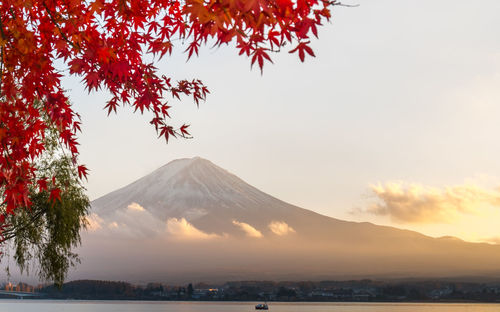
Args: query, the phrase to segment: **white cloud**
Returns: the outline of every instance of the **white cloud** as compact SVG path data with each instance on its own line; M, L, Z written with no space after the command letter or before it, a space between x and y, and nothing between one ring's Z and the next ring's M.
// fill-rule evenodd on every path
M176 219L178 218L170 218L167 222L167 231L171 234L177 238L183 239L196 240L202 240L207 239L220 238L221 236L214 234L209 234L202 231L198 229L190 223L184 218Z
M250 225L246 223L235 221L237 220L233 220L232 223L237 226L241 228L240 229L244 231L248 237L252 237L259 238L263 237L262 233Z
M275 234L281 236L283 236L291 233L295 233L296 231L286 223L282 221L274 221L269 224L269 225L270 230Z
M87 230L88 230L92 232L102 229L102 225L104 222L105 221L101 218L95 213L92 213L86 217L87 225Z
M132 211L136 211L140 212L145 211L145 209L137 203L134 202L130 204L127 208L127 209Z
M477 215L482 213L486 207L496 206L500 206L500 192L497 190L486 190L475 185L448 186L441 189L425 186L418 184L409 184L401 182L389 183L371 186L371 190L379 201L364 211L373 214L390 216L393 221L407 223L447 223L452 222L463 215Z

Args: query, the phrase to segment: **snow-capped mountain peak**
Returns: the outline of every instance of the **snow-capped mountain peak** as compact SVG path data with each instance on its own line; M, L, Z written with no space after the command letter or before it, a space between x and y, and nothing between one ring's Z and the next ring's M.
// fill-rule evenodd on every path
M92 202L94 212L104 217L110 215L117 209L124 209L132 203L137 203L152 214L162 220L170 218L185 218L190 221L196 220L210 213L225 218L242 218L241 213L254 211L247 217L254 218L256 212L261 213L264 208L270 212L275 208L284 208L287 204L258 190L231 173L200 157L174 160L154 171L148 175L122 188L108 194Z

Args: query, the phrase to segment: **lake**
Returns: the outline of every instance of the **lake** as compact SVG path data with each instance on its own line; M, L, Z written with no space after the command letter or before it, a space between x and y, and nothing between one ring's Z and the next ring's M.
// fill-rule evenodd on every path
M6 300L0 300L0 312L60 312L130 312L254 312L255 302L155 302L133 301L73 301L63 300L59 301L53 300ZM438 303L280 303L270 302L269 307L269 312L439 312L496 312L500 311L500 304Z

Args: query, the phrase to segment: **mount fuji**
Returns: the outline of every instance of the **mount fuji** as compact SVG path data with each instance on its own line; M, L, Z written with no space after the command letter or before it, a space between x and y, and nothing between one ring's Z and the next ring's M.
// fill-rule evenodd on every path
M368 223L349 222L329 217L286 203L255 188L229 172L202 158L174 160L137 181L93 201L88 232L83 235L83 244L79 251L83 262L69 277L139 281L183 282L190 281L216 281L254 279L297 280L381 277L415 277L500 276L500 246L466 242L453 238L433 238L416 232Z

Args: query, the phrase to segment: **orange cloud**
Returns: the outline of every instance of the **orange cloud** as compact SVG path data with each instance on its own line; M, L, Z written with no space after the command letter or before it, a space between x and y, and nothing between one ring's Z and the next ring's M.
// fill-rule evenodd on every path
M214 234L209 234L202 231L198 229L190 223L184 218L176 219L178 218L170 218L167 222L167 231L175 237L180 239L197 240L202 240L209 239L220 238L221 236Z
M474 185L451 186L440 189L416 184L409 184L401 182L394 182L383 185L375 185L371 186L371 190L378 200L377 202L364 211L377 215L388 215L393 221L403 223L448 223L453 221L465 214L474 215L480 214L482 210L485 206L500 206L500 192L496 190L492 191L483 189Z
M128 209L129 210L133 211L137 211L141 212L146 210L145 209L137 203L133 202L127 207Z
M275 234L281 236L283 236L291 233L295 233L296 231L286 223L282 221L274 221L269 224L269 225L270 230Z
M87 225L87 229L92 232L95 231L102 229L102 224L104 223L103 219L99 217L96 213L92 213L86 217Z
M259 238L263 237L262 233L250 225L246 223L233 220L232 223L237 226L242 230L245 232L246 236L250 237Z

